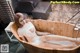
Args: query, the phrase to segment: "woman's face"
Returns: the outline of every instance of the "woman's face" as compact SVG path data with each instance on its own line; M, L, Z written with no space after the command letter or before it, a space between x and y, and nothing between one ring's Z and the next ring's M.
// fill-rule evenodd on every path
M22 26L23 25L25 24L24 19L25 18L19 18L19 22Z

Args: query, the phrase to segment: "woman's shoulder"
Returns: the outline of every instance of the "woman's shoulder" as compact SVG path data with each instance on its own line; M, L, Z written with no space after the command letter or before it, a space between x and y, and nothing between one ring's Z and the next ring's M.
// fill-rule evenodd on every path
M29 27L30 29L30 26L33 26L31 22L27 22L29 23L25 23L23 26L23 27L18 28L17 32L18 31L23 31L23 30L28 28Z
M23 27L27 27L25 28L30 27L28 28L33 27L35 26L30 22L26 23L25 24Z

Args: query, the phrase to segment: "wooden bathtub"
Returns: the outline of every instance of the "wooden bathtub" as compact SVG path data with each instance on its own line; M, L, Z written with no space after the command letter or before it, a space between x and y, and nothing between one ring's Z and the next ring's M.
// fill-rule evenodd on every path
M80 37L80 33L79 31L74 30L75 25L74 27L74 25L64 23L51 21L45 20L32 20L31 22L33 23L36 28L36 30L44 32L48 32L54 34L56 34L53 38L54 41L55 37L59 39L59 38L63 38L64 41L64 39L75 42L75 43L78 45L70 48L68 48L66 49L61 47L61 50L59 47L59 49L52 45L53 47L50 48L48 44L45 44L45 46L40 46L42 45L38 46L40 45L35 45L31 44L28 42L24 42L20 39L18 35L17 30L18 29L15 23L11 26L11 30L14 35L19 41L20 42L22 43L25 48L26 48L29 53L77 53L77 50L80 46L80 42L79 42L74 39ZM58 34L59 37L57 37ZM77 33L78 31L79 33ZM53 48L54 48L54 49L53 50Z

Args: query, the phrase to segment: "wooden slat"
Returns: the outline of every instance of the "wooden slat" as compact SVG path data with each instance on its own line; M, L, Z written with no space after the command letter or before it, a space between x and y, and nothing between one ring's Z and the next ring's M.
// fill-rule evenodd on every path
M32 23L34 24L37 30L42 31L50 32L51 33L63 36L72 37L74 37L75 38L77 34L77 30L76 32L74 29L75 26L73 25L60 22L49 21L47 20L48 21L44 20L34 20ZM80 37L80 34L78 34L78 37Z

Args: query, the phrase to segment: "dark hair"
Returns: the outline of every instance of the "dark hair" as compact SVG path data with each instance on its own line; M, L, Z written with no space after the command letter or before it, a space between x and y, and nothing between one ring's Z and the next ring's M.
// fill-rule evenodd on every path
M19 28L21 25L19 22L19 18L24 18L25 19L29 16L27 14L23 13L16 13L15 16L14 20L15 18L15 23Z

